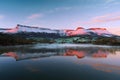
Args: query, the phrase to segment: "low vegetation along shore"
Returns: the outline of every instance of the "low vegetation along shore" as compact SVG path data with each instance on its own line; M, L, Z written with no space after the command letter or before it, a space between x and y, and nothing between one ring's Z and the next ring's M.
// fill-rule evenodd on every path
M20 45L27 44L31 44L35 41L28 39L27 39L23 37L15 36L8 34L1 34L0 32L0 44L1 46L12 45Z
M120 38L119 36L115 37L93 37L86 35L79 36L65 37L66 36L62 37L53 37L55 38L51 37L51 38L44 37L38 36L40 37L35 37L31 36L33 37L28 36L30 37L25 37L21 35L6 34L0 33L0 44L1 46L14 45L22 45L26 44L41 43L78 43L76 44L81 43L85 43L83 44L88 43L89 43L101 45L115 45L120 46Z

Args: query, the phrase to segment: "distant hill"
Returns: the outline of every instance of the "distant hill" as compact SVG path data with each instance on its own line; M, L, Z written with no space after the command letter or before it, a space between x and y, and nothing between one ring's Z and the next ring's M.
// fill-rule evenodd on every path
M8 29L0 28L0 40L1 44L6 45L12 45L21 44L38 43L87 43L102 44L119 45L120 45L120 36L115 35L111 33L105 28L92 28L86 29L82 27L79 27L75 30L69 30L71 29L63 30L58 30L46 28L43 28L31 26L22 25L18 24L15 28Z
M37 27L33 26L29 26L23 25L18 24L15 28L7 29L3 29L5 28L0 29L0 32L3 33L9 33L7 34L12 33L12 34L21 33L25 33L23 34L28 33L40 33L38 34L42 33L51 34L56 34L60 36L72 36L85 35L89 35L94 36L95 35L100 36L104 36L108 37L115 36L115 35L111 33L105 28L92 28L86 29L82 27L79 27L75 30L65 29L67 30L58 30L46 28Z
M75 30L65 30L65 34L66 32L67 36L71 36L82 35L94 35L103 36L110 37L114 35L115 34L110 33L106 28L92 28L86 29L82 27L79 27Z

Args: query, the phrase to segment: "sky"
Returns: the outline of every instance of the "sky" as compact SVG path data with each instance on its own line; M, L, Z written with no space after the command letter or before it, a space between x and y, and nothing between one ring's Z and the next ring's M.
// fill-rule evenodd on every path
M47 28L56 29L75 29L79 26L86 28L97 27L103 27L108 29L112 33L120 35L120 0L0 0L0 28L12 28L16 26L18 24L26 25L43 27Z

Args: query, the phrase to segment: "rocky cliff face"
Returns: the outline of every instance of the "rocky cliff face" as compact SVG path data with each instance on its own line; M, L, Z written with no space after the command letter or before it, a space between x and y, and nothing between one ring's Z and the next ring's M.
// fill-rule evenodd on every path
M88 31L82 27L79 27L75 30L66 30L65 33L69 36L81 35L88 34Z
M99 35L106 34L112 34L105 28L89 28L88 30L95 33Z
M55 30L47 28L43 28L31 26L22 25L18 24L15 28L5 29L1 28L0 31L0 32L7 33L15 33L24 32L28 32L41 33L54 33L64 35L65 34L63 30Z
M77 27L76 30L68 30L70 29L66 30L56 30L47 28L43 28L30 26L22 25L18 24L15 28L7 29L0 29L0 32L7 33L14 33L23 32L27 32L42 33L53 33L60 34L62 37L64 35L69 36L84 35L92 35L93 34L105 36L110 36L113 34L111 33L105 28L92 28L86 29L82 27Z
M110 35L112 35L112 33L111 33L105 28L94 28L84 29L83 27L79 27L75 30L65 30L65 33L69 36L82 35L87 35L85 34L90 35L90 33L93 33L97 35L107 35L105 36Z
M58 30L54 30L47 28L34 27L30 26L21 25L17 25L17 27L16 27L18 30L18 32L39 32L43 33L41 32L50 33L58 33Z

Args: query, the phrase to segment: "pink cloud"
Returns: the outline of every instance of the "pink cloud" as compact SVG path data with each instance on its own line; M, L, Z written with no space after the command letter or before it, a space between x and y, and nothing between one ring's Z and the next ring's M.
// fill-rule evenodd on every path
M101 23L113 21L117 21L120 20L120 16L115 16L117 17L108 17L95 19L92 20L92 23Z
M43 14L33 14L29 16L28 15L28 19L34 19L38 18L43 17Z
M83 22L83 24L91 24L104 23L116 21L119 21L120 19L120 13L111 13L113 14L108 14L100 16L93 17L90 21L87 22Z
M43 17L43 14L39 13L35 14L33 14L27 17L25 21L23 22L25 23L29 23L34 20L39 18Z
M120 12L115 12L117 13L112 13L103 15L101 16L97 16L92 18L88 21L84 22L81 22L82 25L89 25L90 27L90 25L94 26L92 25L96 26L97 24L97 26L103 24L110 22L111 22L120 21ZM108 30L109 31L113 33L114 34L120 35L120 27L113 26L111 25L112 26L107 26ZM102 24L99 24L100 23ZM110 23L110 24L111 24L112 23Z
M118 35L120 35L120 27L109 27L108 30L112 33Z

